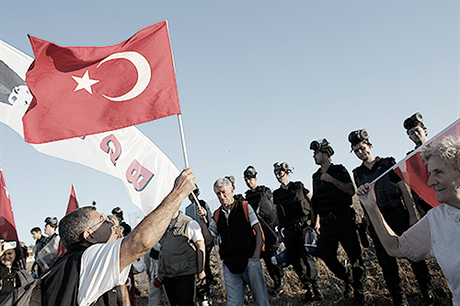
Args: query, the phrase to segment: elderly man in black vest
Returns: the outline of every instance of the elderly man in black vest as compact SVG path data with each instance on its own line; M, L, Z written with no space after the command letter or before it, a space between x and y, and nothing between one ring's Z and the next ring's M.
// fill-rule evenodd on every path
M198 213L200 217L200 223L206 242L209 243L220 234L222 243L220 245L219 254L223 261L226 292L227 305L232 306L239 306L244 304L246 284L250 286L256 304L260 306L269 306L268 294L260 260L260 255L263 244L262 233L258 220L252 208L246 201L242 201L242 197L234 197L234 188L231 182L226 178L220 178L214 184L214 190L221 204L220 208L215 211L208 228L204 220L207 213L203 207L198 207Z
M81 306L94 305L117 305L117 299L115 287L125 283L130 269L131 263L147 252L159 241L182 202L192 191L195 187L195 176L189 167L183 171L175 181L173 189L157 208L144 218L140 224L127 236L117 240L113 225L104 214L98 213L93 206L82 207L66 215L59 223L59 231L62 243L68 251L56 261L50 269L51 272L44 276L41 285L41 297L34 293L32 306L36 300L41 300L41 305L50 306L61 306L77 305Z

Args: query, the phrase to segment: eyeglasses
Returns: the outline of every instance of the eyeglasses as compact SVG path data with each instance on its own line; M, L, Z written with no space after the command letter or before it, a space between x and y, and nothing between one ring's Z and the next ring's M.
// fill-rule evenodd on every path
M101 224L107 223L112 226L114 225L110 220L109 218L102 214L101 213L100 219L101 217L101 221L98 222L89 228L87 231L91 231L91 229L94 233L98 228L97 228L93 230L93 228L94 228Z

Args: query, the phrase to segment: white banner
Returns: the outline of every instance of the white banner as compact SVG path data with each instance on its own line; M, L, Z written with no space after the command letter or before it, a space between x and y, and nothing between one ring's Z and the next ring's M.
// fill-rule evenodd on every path
M147 214L159 205L165 196L169 193L173 186L174 180L178 175L179 171L160 149L134 126L118 130L77 138L36 145L32 145L38 151L46 154L82 164L106 173L121 179L133 203L139 207L143 213ZM29 106L32 97L24 81L27 70L34 59L0 40L0 121L11 127L23 137L22 117Z

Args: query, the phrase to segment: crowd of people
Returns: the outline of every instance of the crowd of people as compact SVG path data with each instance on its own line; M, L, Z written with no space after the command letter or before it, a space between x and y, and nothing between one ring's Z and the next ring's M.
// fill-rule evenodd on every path
M354 179L343 165L332 163L333 147L326 139L311 141L314 162L320 167L312 176L312 192L301 182L290 181L291 166L285 162L273 164L274 174L280 185L273 191L257 182L257 170L249 165L242 173L248 189L244 194L235 194L234 176L221 177L213 183L214 191L221 205L213 213L205 201L200 199L193 172L190 168L184 170L175 181L173 188L160 205L132 229L123 220L123 213L118 206L109 217L97 212L94 206L82 207L65 216L60 222L50 217L45 219L45 238L37 226L30 231L36 241L33 271L41 281L39 299L42 305L134 305L132 275L142 270L134 262L144 261L150 279L149 306L161 305L162 295L172 305L196 305L198 292L204 306L209 296L210 285L217 283L210 269L210 254L214 247L222 263L222 273L227 305L236 306L244 305L248 286L257 305L269 305L269 295L281 296L286 290L284 267L291 264L304 290L303 303L324 300L316 260L318 256L343 284L342 296L356 305L366 305L366 272L361 249L368 245L363 223L374 244L377 259L394 306L408 305L395 257L407 258L416 277L424 305L435 305L436 301L432 293L430 272L425 260L436 258L446 278L455 306L460 306L460 226L460 136L449 136L422 148L421 156L428 168L428 185L434 188L440 205L434 209L413 191L390 169L396 163L393 157L374 156L368 130L351 131L348 138L352 150L362 163L352 171ZM19 243L4 240L0 249L0 303L19 285L14 274L21 268ZM416 149L427 142L427 131L420 113L405 119L404 126ZM356 192L365 209L364 221L360 221L351 203ZM60 240L67 251L56 259L57 253L50 252ZM337 258L340 243L348 259L345 264ZM178 208L187 196L191 202L183 213ZM263 265L274 285L268 287ZM286 256L283 266L278 260L282 253ZM319 237L316 244L306 242L313 237Z

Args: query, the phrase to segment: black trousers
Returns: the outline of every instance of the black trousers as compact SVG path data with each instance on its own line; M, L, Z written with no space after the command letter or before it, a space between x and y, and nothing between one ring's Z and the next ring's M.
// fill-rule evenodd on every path
M377 258L383 272L384 278L391 295L398 294L403 291L398 271L398 266L396 258L389 255L388 254L380 241L371 223L369 227L370 234L375 246ZM383 213L384 219L397 235L400 235L409 228L409 216L407 211L402 208L398 208L392 211ZM431 277L425 261L414 262L409 261L422 292L427 290L428 283L431 281Z
M301 229L284 229L284 244L285 244L288 261L293 267L300 280L306 287L310 284L316 287L319 286L318 277L318 273L315 260L314 260L313 256L307 253L304 246L304 236Z
M352 283L353 287L358 294L364 295L364 286L365 278L364 267L361 252L361 247L359 241L355 222L347 211L341 211L334 214L337 220L328 224L322 221L320 230L321 234L318 243L319 255L331 271L339 278L348 283ZM339 243L341 244L347 255L352 268L351 276L347 271L346 267L339 261L337 252Z
M274 283L275 288L276 287L280 285L281 281L284 276L284 272L283 268L273 264L272 265L271 258L273 255L274 250L277 248L277 244L266 244L265 246L265 250L261 252L261 257L264 261L267 268L267 270Z
M171 278L167 277L163 277L163 283L171 306L195 306L195 287L196 279L195 274L191 275L178 276Z

